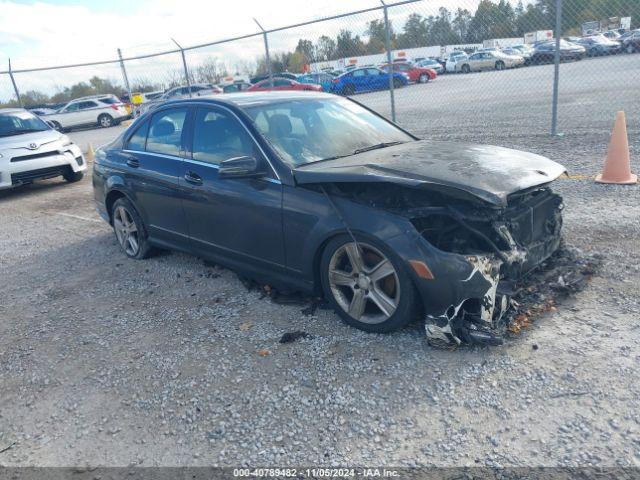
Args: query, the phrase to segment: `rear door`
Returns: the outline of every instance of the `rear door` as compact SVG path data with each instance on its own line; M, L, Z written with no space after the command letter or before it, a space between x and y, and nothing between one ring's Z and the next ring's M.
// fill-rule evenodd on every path
M138 128L126 142L122 153L126 167L126 181L148 229L149 235L160 242L179 247L188 245L187 225L182 206L182 192L180 184L187 119L190 111L188 107L174 107L160 110Z
M60 124L64 127L68 127L75 126L82 124L81 117L79 113L79 103L74 103L69 105L65 108L57 115L59 119Z
M194 118L190 157L184 160L181 176L185 192L183 204L193 247L204 256L223 256L228 262L256 266L264 271L284 267L284 249L282 223L282 185L270 167L265 156L251 135L236 115L224 107L209 106L197 108ZM219 166L224 160L242 156L253 156L261 162L267 174L264 178L226 179L218 176Z
M357 91L365 91L371 88L369 85L366 70L364 69L355 69L350 75L356 90Z

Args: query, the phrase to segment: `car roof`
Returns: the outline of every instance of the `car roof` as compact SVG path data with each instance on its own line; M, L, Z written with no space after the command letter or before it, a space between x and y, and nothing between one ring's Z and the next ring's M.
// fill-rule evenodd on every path
M209 104L215 105L226 104L240 108L280 103L284 101L293 100L329 100L341 98L334 95L322 92L304 91L272 91L268 92L242 92L225 94L224 96L216 95L207 95L195 98L187 99L181 99L167 102L163 105L170 105L175 106L188 103Z

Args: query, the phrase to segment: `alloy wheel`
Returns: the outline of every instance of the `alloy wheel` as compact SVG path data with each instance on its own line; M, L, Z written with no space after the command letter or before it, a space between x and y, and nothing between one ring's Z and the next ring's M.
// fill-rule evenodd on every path
M375 247L363 242L351 242L343 245L334 252L329 263L328 276L330 289L338 305L353 318L358 321L369 324L376 324L384 322L394 314L399 305L400 299L400 284L398 275L391 261Z
M114 212L113 220L114 224L114 228L118 241L127 254L134 257L139 251L139 238L138 229L130 213L122 206L118 206Z

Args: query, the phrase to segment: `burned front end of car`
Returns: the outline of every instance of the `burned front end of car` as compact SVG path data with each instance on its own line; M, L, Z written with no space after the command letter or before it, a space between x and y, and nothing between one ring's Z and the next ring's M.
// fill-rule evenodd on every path
M501 343L506 324L504 315L510 304L510 298L527 274L551 256L560 247L563 200L546 185L517 192L508 196L506 206L487 205L480 202L448 201L446 205L411 208L406 213L419 235L436 249L443 253L442 261L434 260L433 265L455 294L446 296L451 302L436 312L427 307L426 330L429 341L434 344L449 345L463 342L497 344Z
M515 192L505 197L504 204L486 201L462 191L446 188L411 188L382 183L356 184L343 183L335 185L341 193L356 202L392 212L407 221L406 235L399 235L388 242L409 265L422 300L428 340L432 345L449 346L464 343L501 344L506 327L506 313L511 303L511 297L522 284L526 285L526 275L552 255L560 247L563 200L546 185L536 186Z

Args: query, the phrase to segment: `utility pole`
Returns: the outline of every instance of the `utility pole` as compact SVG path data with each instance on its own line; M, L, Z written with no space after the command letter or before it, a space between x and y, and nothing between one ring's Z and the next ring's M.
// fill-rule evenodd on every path
M175 45L176 44L180 50L184 71L186 81L190 98L192 97L191 86L187 65L184 49L182 47L175 39L171 38L171 39Z
M132 115L133 113L133 106L134 108L132 94L128 77L123 59L122 53L119 47L117 50L120 62L121 70L122 70L123 78L128 95L129 99L129 104L131 105Z
M562 0L556 0L556 14L555 37L554 73L553 95L552 106L552 114L551 135L555 136L562 135L557 132L558 111L558 104L560 64L560 44L562 24Z
M389 72L389 85L391 109L392 122L396 121L395 99L394 86L394 73L391 50L391 31L388 16L388 7L383 0L380 0L383 6L385 29L385 47L387 56L387 60Z
M263 32L263 36L265 48L265 56L268 72L270 88L274 87L272 67L271 65L267 33L258 21L254 18L255 22L262 31Z
M11 59L8 59L8 66L9 74L14 90L17 100L19 106L22 107L22 102L20 96L20 95L13 73L11 63Z

